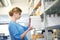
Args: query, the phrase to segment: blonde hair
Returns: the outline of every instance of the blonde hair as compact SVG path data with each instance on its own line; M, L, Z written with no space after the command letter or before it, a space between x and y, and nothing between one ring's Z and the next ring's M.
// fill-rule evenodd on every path
M16 7L13 8L13 9L9 11L9 16L13 16L14 13L19 13L20 16L22 11L20 8Z

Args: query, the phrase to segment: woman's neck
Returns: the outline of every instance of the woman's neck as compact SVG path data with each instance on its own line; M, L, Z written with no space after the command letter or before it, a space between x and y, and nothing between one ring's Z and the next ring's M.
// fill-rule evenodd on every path
M15 22L16 22L16 18L14 17L12 17L11 20Z

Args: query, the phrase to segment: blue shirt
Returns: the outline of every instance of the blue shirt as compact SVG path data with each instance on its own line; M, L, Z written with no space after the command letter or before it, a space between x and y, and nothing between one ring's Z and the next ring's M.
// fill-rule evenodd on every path
M15 22L11 21L9 24L9 31L11 38L11 40L21 40L20 38L21 34L23 34L28 28L29 27L25 27ZM22 39L23 40L28 40L26 36Z

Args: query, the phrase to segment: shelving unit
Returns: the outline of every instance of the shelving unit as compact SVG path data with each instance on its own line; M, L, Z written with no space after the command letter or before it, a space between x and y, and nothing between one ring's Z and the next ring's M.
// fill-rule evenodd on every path
M58 2L58 0L52 1L53 0L50 1L46 0L45 3L45 10L44 8L43 1L39 0L31 0L31 2L29 2L30 6L29 4L30 15L39 16L40 15L49 9ZM31 10L30 11L30 9L31 9ZM43 12L43 10L44 10L44 11Z
M33 9L29 12L31 12L30 15L32 15L36 16L40 15L40 12L41 0L32 0L31 4L30 5L30 9L28 10Z
M40 23L44 23L44 29L45 29L45 39L44 40L48 40L48 35L47 34L48 34L48 29L47 29L47 26L49 28L47 24L48 24L48 18L47 17L50 17L48 15L52 14L52 9L51 8L52 8L53 6L57 5L58 2L59 0L46 0L44 1L44 0L42 1L42 0L33 0L33 3L31 2L31 4L30 4L30 9L28 10L33 9L30 11L30 16L40 16L40 19L41 19L41 16L43 14L43 17L42 18L44 17L43 22L40 22ZM35 35L35 32L36 30L34 30L34 35ZM50 40L54 40L52 38ZM50 11L47 10L51 9ZM40 31L43 29L40 29ZM32 1L32 0L31 0ZM32 5L33 4L33 5ZM54 11L54 10L53 10ZM48 12L49 12L49 13ZM50 12L51 12L51 13ZM49 13L50 13L50 14ZM53 18L54 19L54 18ZM40 20L41 21L41 20ZM50 24L49 24L50 25ZM52 26L53 26L53 25ZM51 27L52 28L52 27ZM51 29L52 30L52 29Z

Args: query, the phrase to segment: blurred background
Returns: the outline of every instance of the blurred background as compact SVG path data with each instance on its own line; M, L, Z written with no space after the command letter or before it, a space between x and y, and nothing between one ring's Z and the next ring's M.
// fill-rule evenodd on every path
M15 7L18 7L22 9L22 17L18 20L17 21L18 23L24 26L28 26L27 25L29 21L30 20L28 20L30 16L31 20L31 25L32 25L34 29L27 34L27 36L28 40L60 40L60 33L59 35L60 31L60 0L0 0L0 40L11 40L8 29L8 24L9 26L10 19L9 15L8 15L10 10Z

